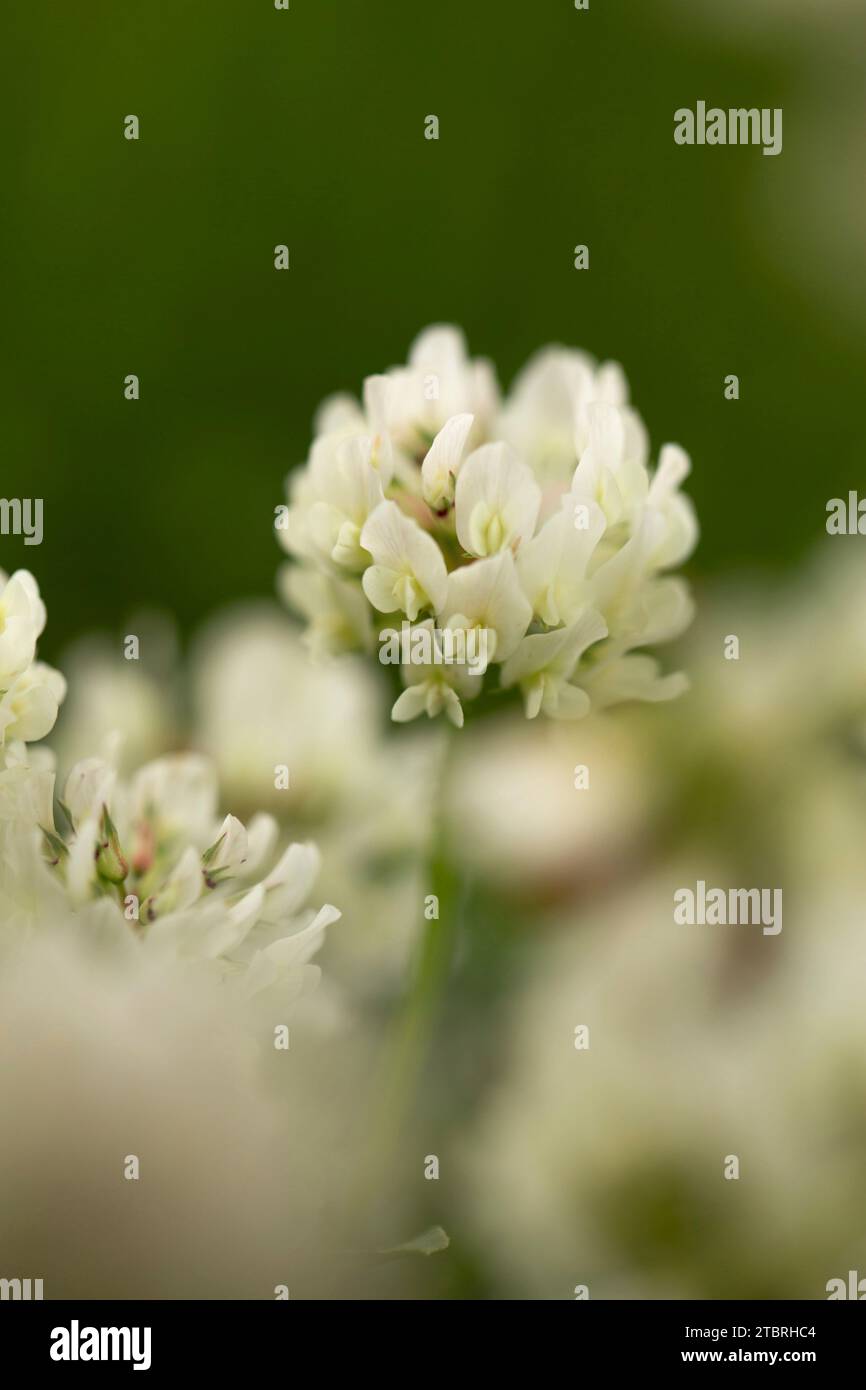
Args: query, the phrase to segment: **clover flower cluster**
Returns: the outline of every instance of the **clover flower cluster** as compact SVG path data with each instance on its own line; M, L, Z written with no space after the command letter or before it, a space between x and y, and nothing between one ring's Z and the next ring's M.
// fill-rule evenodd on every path
M375 648L377 624L408 624L410 658L400 667L404 687L391 712L396 721L443 712L459 728L464 722L463 703L494 687L520 690L527 717L575 718L623 700L670 700L686 687L683 674L661 675L657 660L643 649L677 637L692 619L691 601L684 581L667 573L689 556L698 528L690 500L678 491L691 466L682 448L667 443L650 474L647 430L629 403L622 369L567 348L547 347L530 360L503 401L490 363L469 359L461 332L445 325L424 331L411 349L408 365L366 379L361 404L346 395L328 399L319 410L309 460L289 478L289 506L277 509L277 536L296 563L283 568L283 596L307 618L309 643L315 652ZM465 650L471 632L484 633L484 670L448 658L446 647ZM443 643L443 636L460 633L462 644ZM420 628L429 640L411 641Z
M152 957L211 963L223 977L231 977L245 998L274 986L294 998L319 977L309 961L322 942L325 929L341 915L328 904L317 912L304 906L319 868L319 854L313 844L293 844L277 855L278 824L271 814L254 815L246 828L235 816L217 817L218 780L212 762L196 754L174 754L149 763L128 779L121 779L111 759L88 757L71 768L61 798L55 798L55 761L47 749L29 750L26 745L50 732L66 687L61 675L35 662L35 643L45 624L45 611L33 576L21 571L5 583L0 596L0 679L3 683L0 759L0 928L30 930L53 921L75 918L79 925L136 940Z

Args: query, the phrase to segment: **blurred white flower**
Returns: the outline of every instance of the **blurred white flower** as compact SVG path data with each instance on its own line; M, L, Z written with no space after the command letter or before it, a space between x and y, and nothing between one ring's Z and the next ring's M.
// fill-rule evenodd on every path
M278 829L270 816L257 816L247 829L231 815L220 824L214 815L217 782L211 766L194 755L174 755L144 768L128 782L118 779L112 767L95 758L73 768L60 803L65 823L62 833L55 826L51 801L53 770L21 762L0 772L0 849L4 870L0 896L0 927L36 930L46 911L63 899L96 931L108 931L137 939L141 952L208 964L246 995L276 984L287 998L295 998L317 982L318 970L307 963L322 944L325 929L341 915L328 904L317 911L303 908L320 863L314 846L291 845L262 879L263 860L272 860Z
M559 721L534 730L512 712L485 721L453 767L446 785L449 847L455 858L509 894L519 888L535 906L568 896L587 884L595 885L620 878L628 855L637 853L650 838L662 796L651 762L652 740L638 717L593 716L577 725Z
M381 670L356 656L311 662L294 623L272 603L235 605L207 624L194 641L190 659L192 706L191 741L216 767L223 801L244 820L259 807L273 815L292 835L313 834L322 852L321 891L330 901L351 905L352 929L328 934L325 988L336 983L355 1001L364 993L379 999L397 986L413 943L418 895L423 893L422 854L430 838L430 801L438 742L437 730L417 730L403 739L400 758L392 757L381 716ZM289 780L274 778L277 767L286 768Z
M532 888L560 911L536 923L550 927L499 1038L497 1081L481 1103L477 1126L458 1140L463 1179L459 1210L503 1297L568 1297L576 1283L589 1283L592 1297L821 1298L829 1277L854 1266L861 1230L854 1221L866 1146L858 1120L865 1091L862 908L866 877L862 849L866 780L861 734L866 713L866 557L853 543L825 542L815 562L783 586L717 587L703 606L703 620L686 653L694 684L686 712L672 710L625 740L644 714L552 728L527 745L490 720L453 769L449 805L453 848L508 896ZM785 930L773 939L740 927L681 927L672 920L673 891L700 878L712 883L784 885ZM588 765L591 789L573 792L568 774L571 761ZM739 1155L742 1181L725 1183L722 1164L729 1153ZM802 680L804 651L822 672L821 680ZM657 863L664 845L676 844L675 861ZM739 639L738 659L725 659L732 634ZM584 1025L588 1047L575 1048L575 1029ZM574 912L560 910L571 882Z
M199 892L200 856L218 836L220 804L231 808L248 832L245 880L258 862L265 872L275 849L261 850L261 827L279 822L279 843L312 835L322 850L321 897L340 903L351 901L353 931L335 933L328 942L327 989L363 987L378 995L393 988L412 943L413 893L419 892L420 856L429 838L429 771L437 740L432 730L404 740L400 760L388 756L381 715L381 671L359 658L311 662L295 624L272 602L236 604L215 616L194 637L186 670L178 665L173 634L163 621L130 620L129 627L142 634L143 661L129 662L103 637L87 637L70 650L71 690L54 738L61 788L74 764L87 808L99 800L100 786L85 790L91 777L104 782L107 796L118 782L137 785L139 804L174 805L173 833L196 851L179 860L163 887L158 907L178 910ZM16 909L21 920L33 921L36 881L14 874ZM50 784L45 806L24 818L49 826L54 778L53 764L42 769ZM159 757L176 747L189 747L206 756L195 760ZM90 869L82 845L80 869L86 901ZM321 987L309 1005L319 1016L324 999ZM295 578L326 579L314 571L294 570ZM181 700L182 682L189 685L189 701ZM179 710L188 704L188 718L181 723ZM164 785L172 769L170 795Z
M273 603L235 605L210 622L197 636L191 651L192 741L215 764L223 796L243 813L262 807L280 819L309 824L357 813L382 782L382 754L377 673L356 657L325 664L310 661L294 624ZM277 777L278 768L286 768L287 780Z
M139 614L131 617L127 630L139 634L143 656L141 660L126 660L119 641L100 635L85 636L63 652L62 664L70 688L52 741L60 769L66 770L85 757L97 754L110 759L124 775L180 744L181 730L176 637L172 623L161 615Z
M684 584L661 576L688 556L698 536L693 508L679 490L690 466L678 446L664 445L655 474L649 473L646 430L629 404L622 370L610 363L599 368L585 355L556 347L539 354L518 378L510 398L501 406L488 367L470 363L458 330L437 327L422 335L411 351L409 366L366 380L362 407L339 397L321 410L308 464L291 478L288 528L277 533L297 563L281 576L282 593L307 617L313 650L371 649L379 614L425 625L488 629L491 677L470 687L459 669L403 670L407 690L392 708L395 721L444 712L458 727L464 721L462 699L493 688L498 665L501 686L523 685L527 711L577 719L596 701L673 698L685 686L682 678L661 678L653 659L628 654L678 636L692 612Z
M220 977L147 951L132 933L119 931L106 899L84 915L59 898L42 915L38 929L23 939L0 930L0 1113L8 1117L0 1145L0 1189L16 1197L3 1203L3 1249L9 1270L34 1269L45 1278L45 1298L274 1298L276 1284L287 1284L292 1298L368 1295L376 1273L367 1262L342 1253L360 1244L333 1195L346 1179L345 1154L351 1151L357 1178L366 1118L361 1084L371 1051L360 1028L354 1028L351 1045L310 1030L303 1006L291 1014L291 1051L275 1049L275 1032L289 1017L278 998L263 990L247 1003L227 991ZM138 1157L141 1181L123 1181L127 1155ZM88 1230L87 1258L82 1260L81 1229Z
M820 1298L836 1267L847 1269L860 1232L851 1226L866 1149L861 1128L850 1122L864 1087L863 1014L851 962L863 964L849 905L797 905L797 922L787 921L785 938L743 937L742 928L678 927L671 916L671 888L700 872L730 882L731 866L711 861L705 852L643 879L606 907L587 910L577 933L570 917L537 957L502 1038L498 1081L488 1092L474 1128L458 1137L460 1219L469 1223L477 1256L486 1260L502 1297L569 1299L576 1284L588 1284L591 1298ZM729 1154L739 1158L740 1181L724 1181L724 1165Z
M0 699L0 742L9 734L0 773L0 929L31 932L63 903L93 929L135 938L142 953L207 963L247 995L276 985L285 996L298 997L319 975L308 963L339 912L328 904L317 912L303 908L320 863L314 846L291 845L273 864L279 829L273 817L259 813L245 826L232 814L219 821L217 775L212 763L197 754L169 755L146 765L131 777L120 777L114 763L99 757L84 758L70 770L59 805L60 824L54 823L54 761L47 755L28 756L24 740L42 737L53 723L65 687L61 675L32 661L36 634L42 629L45 615L32 577L20 574L5 585L7 656L23 666Z
M305 641L314 659L346 651L371 650L373 643L373 623L370 607L363 591L353 584L312 569L286 565L281 571L278 580L279 589L286 602L307 620Z
M703 784L714 776L717 790L711 806L699 801L690 823L704 817L716 834L726 822L735 836L746 819L784 865L786 880L838 875L844 882L862 862L862 824L866 809L862 732L866 718L866 558L856 538L824 538L811 559L788 581L716 584L702 605L702 622L685 644L684 658L692 675L688 719L668 718L655 723L659 756L671 786ZM803 679L804 652L820 673L819 679Z
M20 1119L0 1145L0 1185L18 1193L18 1205L4 1214L4 1249L13 1261L35 1259L55 1296L181 1296L273 1297L275 1281L291 1283L293 1293L357 1289L359 1261L339 1253L356 1246L334 1204L335 1156L347 1151L347 1126L364 1122L360 1081L370 1065L359 1028L326 1068L322 1057L346 1027L343 1002L329 990L306 1001L320 975L313 961L338 910L307 907L320 869L320 853L311 842L279 847L279 827L271 814L220 817L217 771L200 753L163 755L131 774L106 756L78 760L55 799L55 759L23 742L47 732L63 690L62 677L32 660L43 621L29 576L6 595L30 620L31 636L6 645L20 668L0 696L0 922L0 1110ZM405 794L369 796L377 733L369 670L345 667L332 679L308 663L286 619L271 611L251 624L248 612L223 626L224 647L200 646L201 713L247 808L264 787L275 793L275 762L290 764L292 793L322 794L312 814L366 810L358 863L379 849L378 822L392 819L381 840L397 851L425 829L413 824ZM146 711L152 693L138 668L113 668L97 655L108 728L98 728L81 705L68 729L67 749L90 727L98 747L114 748L125 731L123 700ZM114 1201L128 1153L140 1156L143 1202ZM73 1231L82 1220L112 1234L92 1241L84 1270ZM117 1274L117 1232L136 1256ZM276 1040L292 1021L291 1063ZM225 1251L225 1210L233 1212L230 1259ZM64 1150L61 1174L44 1156ZM360 867L353 863L343 883L352 891ZM357 758L357 740L368 734L370 751ZM381 991L382 971L361 958ZM351 1145L363 1153L363 1134L357 1131ZM86 687L87 655L77 670ZM393 945L405 955L406 932Z

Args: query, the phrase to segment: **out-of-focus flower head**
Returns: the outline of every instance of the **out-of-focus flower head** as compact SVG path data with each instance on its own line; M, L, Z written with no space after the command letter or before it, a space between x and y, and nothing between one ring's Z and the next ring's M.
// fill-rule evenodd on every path
M41 737L52 726L64 688L63 678L34 662L36 639L44 626L45 612L33 577L21 571L2 587L0 645L5 691L2 705L11 705L14 716L3 728L16 736L4 742L0 772L0 929L29 931L59 911L72 910L95 930L137 938L143 950L183 961L209 962L246 997L276 986L283 994L300 995L319 975L309 963L339 912L328 904L317 912L304 908L319 866L318 852L313 844L293 844L277 855L278 825L270 814L256 814L246 826L232 814L219 819L216 771L206 758L193 754L170 755L147 764L130 778L121 777L113 761L95 756L78 762L69 773L56 815L54 757L44 749L29 754L25 739Z
M322 990L290 1011L272 990L243 1001L217 972L163 959L132 932L118 930L107 899L79 911L57 894L28 936L0 929L0 1112L17 1120L5 1125L0 1150L0 1186L17 1200L3 1203L3 1253L13 1269L34 1263L45 1280L45 1297L209 1297L274 1298L276 1284L287 1283L293 1297L334 1297L335 1279L345 1296L369 1296L372 1262L344 1253L358 1243L346 1226L353 1213L333 1198L345 1176L345 1153L363 1151L368 1119L362 1082L371 1065L371 1044L355 1026L351 1047L311 1026ZM126 1154L141 1161L141 1183L123 1181ZM291 1051L276 1050L274 1029L290 1021ZM86 1261L81 1259L81 1222L93 1232ZM117 1262L118 1244L135 1257Z
M177 634L172 620L162 613L132 614L123 630L138 635L142 659L127 659L120 641L103 633L89 634L64 650L61 663L68 680L69 690L52 742L62 773L83 758L96 754L110 757L122 775L128 775L143 764L182 745Z
M537 911L541 904L554 905L573 895L620 879L625 858L646 842L663 796L651 776L651 743L640 719L595 714L577 726L556 722L534 730L513 713L486 720L454 767L446 784L449 844L455 857L502 893L527 895Z
M289 507L277 513L277 535L296 562L280 578L284 595L308 620L308 640L315 651L370 650L400 630L399 659L405 689L391 712L397 722L442 712L458 727L464 722L464 704L486 689L520 689L526 714L572 719L623 700L673 698L685 688L682 675L660 676L657 660L642 650L680 635L691 619L691 601L684 583L668 573L688 556L698 535L693 509L679 490L690 464L681 448L666 444L651 475L645 429L630 406L621 369L564 348L549 348L532 360L501 404L490 365L470 360L458 329L437 326L424 332L411 348L409 365L366 379L362 407L342 396L321 407L309 460L289 481Z
M294 623L275 604L244 604L219 615L197 638L191 660L193 718L192 741L215 763L222 792L238 807L264 807L279 817L311 824L369 805L370 796L382 776L379 704L374 671L358 657L324 667L309 660Z
M692 686L688 719L663 718L653 722L658 779L663 778L672 800L681 802L679 836L724 840L750 858L760 849L789 883L835 872L843 878L862 867L862 827L866 806L866 626L866 558L856 537L824 537L802 569L791 578L716 584L702 599L702 621L683 646ZM802 663L806 652L820 676L804 680ZM736 659L726 658L726 648L736 639Z
M328 939L327 977L332 986L339 980L356 1000L364 993L377 994L403 978L421 884L421 856L429 843L433 776L440 754L439 730L422 728L403 741L400 759L390 758L382 712L381 673L357 655L319 663L310 660L295 623L273 603L240 604L220 614L197 637L191 653L192 716L191 743L214 762L223 796L243 816L248 809L262 806L297 835L299 826L314 836L323 853L322 890L333 902L352 902L352 931L333 934Z
M256 815L247 827L233 815L218 819L216 774L207 758L179 753L146 765L127 782L109 762L92 757L75 765L67 778L55 826L52 802L54 769L23 764L0 773L0 795L6 794L3 812L18 834L6 837L6 887L0 891L0 920L27 925L38 924L39 913L59 895L98 927L139 936L143 949L179 959L210 962L248 997L276 984L298 995L318 979L318 969L307 964L321 944L326 927L340 916L336 908L304 909L319 868L318 852L313 844L293 844L276 857L277 822L267 814Z
M504 1031L497 1080L487 1093L475 1126L456 1141L461 1215L472 1232L476 1258L488 1260L495 1286L505 1297L568 1298L577 1284L589 1285L591 1298L821 1298L829 1276L848 1269L862 1231L852 1223L866 1146L859 1115L866 1082L859 966L864 955L855 906L824 882L814 901L792 903L783 934L772 938L749 926L677 925L671 911L673 888L705 874L709 882L731 882L731 865L704 852L669 864L586 918L578 933L569 918L524 979L522 996ZM738 1158L740 1181L724 1180L728 1156Z

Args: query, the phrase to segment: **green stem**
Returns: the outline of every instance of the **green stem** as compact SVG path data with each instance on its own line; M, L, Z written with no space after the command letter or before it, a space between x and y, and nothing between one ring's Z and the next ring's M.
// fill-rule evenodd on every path
M423 886L424 922L408 991L386 1061L385 1074L380 1095L381 1113L380 1140L385 1151L389 1153L404 1126L430 1049L454 958L460 930L463 902L460 876L449 855L445 823L445 798L448 766L455 741L451 730L440 768L426 881ZM429 914L431 897L436 899L435 916Z

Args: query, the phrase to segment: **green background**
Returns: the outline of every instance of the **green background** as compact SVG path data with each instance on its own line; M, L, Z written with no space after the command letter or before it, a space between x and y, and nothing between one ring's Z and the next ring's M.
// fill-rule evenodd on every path
M49 603L48 657L80 630L118 624L141 603L167 607L187 630L218 604L244 595L270 593L280 556L270 529L287 470L305 456L314 407L331 390L359 388L363 375L403 360L412 337L430 321L455 321L466 329L472 351L495 359L504 385L538 345L559 340L623 362L654 445L673 438L689 449L703 536L692 574L794 562L823 529L825 502L858 481L866 338L821 296L821 263L811 266L812 288L793 274L808 190L791 177L815 92L805 101L807 49L780 22L777 41L761 51L692 24L674 4L593 2L582 14L567 0L429 0L293 0L287 13L265 0L88 1L85 6L13 0L5 9L2 87L5 213L0 226L5 328L1 379L4 443L0 495L45 498L45 541L39 549L0 537L0 565L33 568ZM697 102L784 107L785 148L775 160L752 148L677 148L672 139L674 109ZM762 234L760 207L777 212L789 245ZM574 244L589 244L590 272L573 270ZM273 247L290 245L291 271L273 270ZM140 375L141 401L124 401L123 378ZM740 375L741 400L723 400L726 373ZM141 140L123 139L123 117L139 115ZM422 138L427 113L440 117L439 143Z

